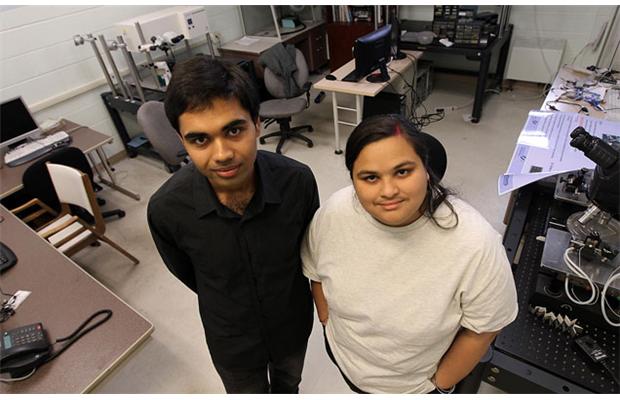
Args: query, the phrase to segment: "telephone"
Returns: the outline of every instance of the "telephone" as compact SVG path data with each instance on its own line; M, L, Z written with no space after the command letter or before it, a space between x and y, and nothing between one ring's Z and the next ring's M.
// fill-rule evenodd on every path
M48 361L52 351L52 347L47 334L41 323L35 323L10 330L2 333L2 337L0 343L0 373L9 373L13 378L25 376L39 366Z

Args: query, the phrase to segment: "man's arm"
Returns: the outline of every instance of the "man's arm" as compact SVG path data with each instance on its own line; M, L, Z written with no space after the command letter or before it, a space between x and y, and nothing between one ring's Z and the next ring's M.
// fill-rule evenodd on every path
M324 326L326 325L328 318L328 305L323 293L322 288L321 282L311 281L311 287L312 293L316 307L320 322Z
M318 187L314 176L310 170L310 178L311 182L309 184L310 194L306 197L307 199L306 226L310 223L313 217L317 210L320 206L320 201Z
M153 220L150 211L147 215L148 224L154 241L157 248L164 263L171 272L190 289L196 293L197 287L195 279L195 275L193 266L188 256L174 245L174 241L170 239L158 229L157 225Z
M478 334L470 330L463 328L456 336L451 346L441 359L437 370L434 376L434 384L441 389L449 389L464 378L469 373L474 369L486 352L493 340L499 332L491 332Z

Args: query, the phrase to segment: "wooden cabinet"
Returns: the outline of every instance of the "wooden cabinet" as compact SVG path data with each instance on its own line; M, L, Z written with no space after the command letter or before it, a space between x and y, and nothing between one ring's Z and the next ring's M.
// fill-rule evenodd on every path
M353 59L353 47L356 39L370 32L374 31L374 24L358 22L354 23L336 22L327 25L327 32L329 39L329 53L330 57L329 64L330 70L334 71Z
M287 44L292 44L303 53L309 68L311 72L315 71L327 63L326 29L326 25L323 23L312 28L302 34L284 41Z

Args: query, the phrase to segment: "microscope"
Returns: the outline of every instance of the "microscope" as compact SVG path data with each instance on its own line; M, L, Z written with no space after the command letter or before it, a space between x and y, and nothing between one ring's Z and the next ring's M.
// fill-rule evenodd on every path
M551 206L542 258L535 294L530 300L531 306L554 311L556 316L560 312L598 326L619 326L620 300L620 150L602 139L591 135L582 127L578 127L571 132L570 145L579 150L596 165L594 169L583 169L563 174L557 179L554 196L557 201Z
M591 160L596 164L591 180L585 191L589 204L585 211L576 213L570 216L567 221L567 227L572 236L574 244L581 247L582 256L587 260L593 260L598 257L604 262L614 259L620 250L620 224L618 220L620 209L620 152L601 139L591 135L582 127L577 127L570 135L572 139L570 145L580 150Z

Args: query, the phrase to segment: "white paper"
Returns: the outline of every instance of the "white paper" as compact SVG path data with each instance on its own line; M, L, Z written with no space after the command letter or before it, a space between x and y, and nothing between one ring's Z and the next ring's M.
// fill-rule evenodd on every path
M235 43L245 46L249 46L259 41L259 39L257 38L253 38L246 36L245 36L240 39L236 40Z
M528 184L545 178L551 176L555 175L560 173L537 173L539 174L516 175L510 175L504 174L499 177L498 182L498 194L502 195L522 187Z
M596 164L586 157L582 151L570 146L570 134L577 126L581 126L593 136L601 138L607 142L620 142L620 122L598 119L575 113L530 111L528 118L515 146L515 150L506 173L498 177L498 191L500 195L504 194L538 180L557 174L584 168L592 169Z
M18 290L14 295L15 299L11 307L15 311L22 303L31 293L30 291L20 290Z

